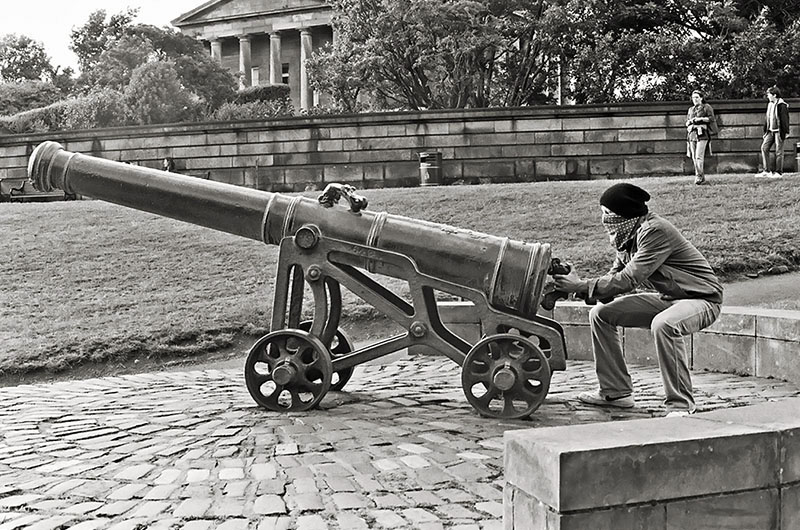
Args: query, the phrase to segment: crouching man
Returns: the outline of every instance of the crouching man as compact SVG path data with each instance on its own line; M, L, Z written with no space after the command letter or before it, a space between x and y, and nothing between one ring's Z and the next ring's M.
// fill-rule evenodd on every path
M595 306L590 312L593 353L600 391L583 393L578 396L580 401L594 405L625 408L634 407L633 388L622 350L620 328L631 327L652 329L666 397L665 402L668 417L694 413L695 409L685 337L711 325L719 316L723 295L722 286L706 259L670 222L649 211L646 203L651 197L645 190L628 183L618 183L607 189L600 198L603 225L616 252L616 258L610 273L598 278L581 279L574 268L568 275L554 276L557 290L577 293L591 300L605 299L632 292L638 288L652 289L656 292L639 292L619 297L608 303Z

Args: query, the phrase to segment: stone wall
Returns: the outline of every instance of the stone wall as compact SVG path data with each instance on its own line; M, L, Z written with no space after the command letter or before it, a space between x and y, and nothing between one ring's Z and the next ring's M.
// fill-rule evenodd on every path
M510 431L505 433L504 530L704 530L712 528L735 530L790 530L800 528L800 404L800 397L766 404L708 412L682 418L664 418Z
M592 106L538 107L386 113L261 121L210 123L89 130L0 137L0 178L24 178L28 155L37 144L47 139L60 141L67 149L152 167L161 167L163 158L174 158L177 172L270 191L285 191L324 187L325 182L347 182L362 188L409 186L419 183L419 152L442 152L442 183L529 181L691 174L691 163L685 155L684 125L687 103ZM713 141L714 155L707 160L708 173L754 172L758 165L764 101L723 101L714 103L723 124L720 136ZM787 170L795 169L794 141L786 142ZM800 123L800 113L792 111L792 123Z

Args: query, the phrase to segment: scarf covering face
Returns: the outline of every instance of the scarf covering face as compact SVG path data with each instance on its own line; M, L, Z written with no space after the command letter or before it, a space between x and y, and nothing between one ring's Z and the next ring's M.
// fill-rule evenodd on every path
M633 236L641 221L642 217L637 217L628 219L616 214L603 212L602 217L602 223L609 236L610 244L618 251L623 251L629 241Z

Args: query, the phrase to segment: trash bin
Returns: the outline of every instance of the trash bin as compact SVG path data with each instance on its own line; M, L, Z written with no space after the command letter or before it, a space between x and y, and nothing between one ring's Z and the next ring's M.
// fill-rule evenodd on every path
M420 168L420 186L431 186L440 185L442 182L441 170L442 160L442 156L440 152L420 152L419 154Z
M795 172L800 172L800 142L799 142L795 144Z

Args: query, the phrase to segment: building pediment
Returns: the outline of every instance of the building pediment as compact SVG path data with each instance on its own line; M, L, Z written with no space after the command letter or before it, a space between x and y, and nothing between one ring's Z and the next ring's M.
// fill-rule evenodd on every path
M217 22L228 20L235 20L244 18L259 17L301 11L306 11L318 9L323 10L331 9L324 0L213 0L203 4L192 10L179 16L170 23L176 27Z

